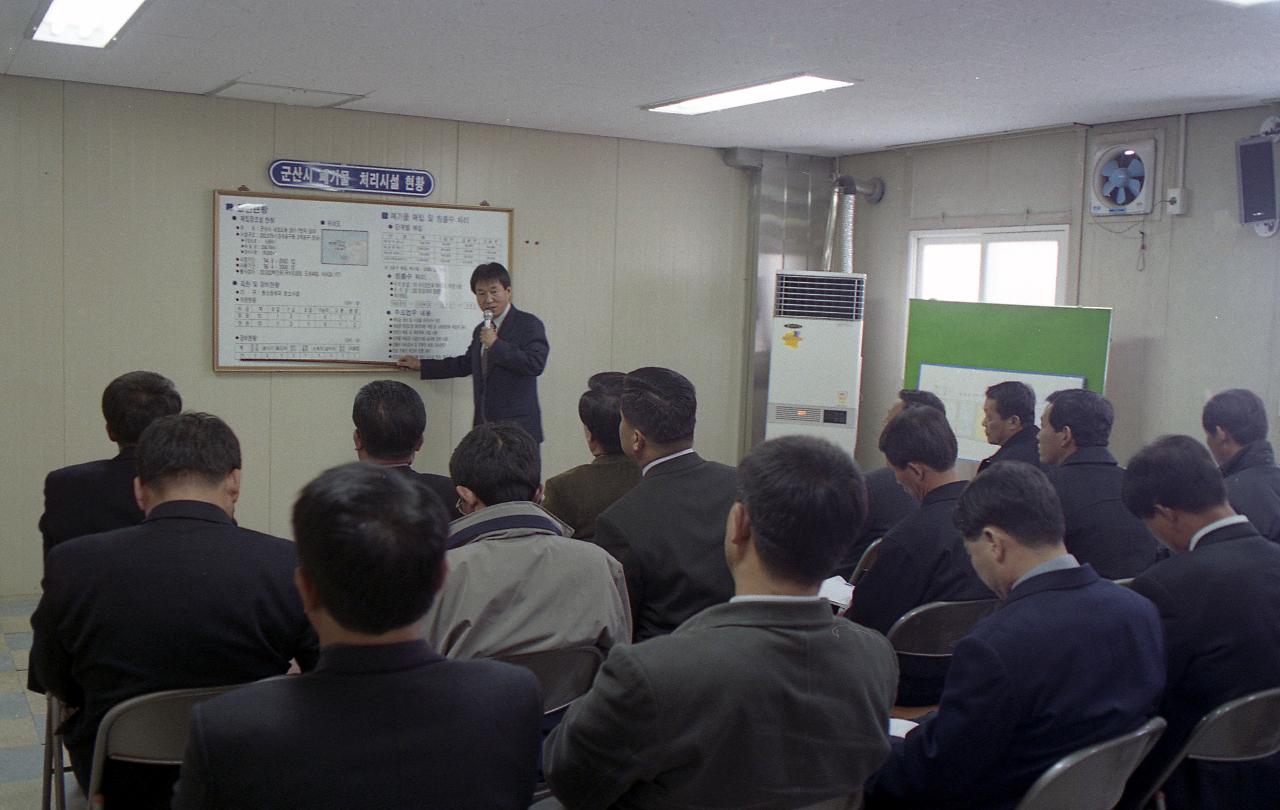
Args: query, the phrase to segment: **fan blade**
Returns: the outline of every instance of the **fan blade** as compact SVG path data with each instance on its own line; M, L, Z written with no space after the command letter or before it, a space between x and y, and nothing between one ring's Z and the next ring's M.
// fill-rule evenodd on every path
M1110 161L1102 168L1101 173L1105 176L1111 176L1120 169L1118 161L1114 159Z
M1108 179L1102 188L1102 194L1106 197L1111 198L1119 185L1114 179Z
M1145 167L1143 161L1139 158L1135 157L1128 167L1128 172L1131 177L1145 177Z
M1116 190L1115 197L1117 204L1123 205L1128 201L1127 194L1127 190L1124 185L1119 185Z
M1140 180L1131 178L1126 184L1129 190L1131 191L1135 198L1141 192L1142 184Z

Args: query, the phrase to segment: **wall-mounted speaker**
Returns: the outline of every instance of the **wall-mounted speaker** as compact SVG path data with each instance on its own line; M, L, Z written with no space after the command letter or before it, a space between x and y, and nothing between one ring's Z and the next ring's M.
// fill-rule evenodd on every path
M1277 220L1277 210L1275 142L1270 135L1260 135L1237 141L1236 148L1239 185L1240 219L1242 224L1273 222Z

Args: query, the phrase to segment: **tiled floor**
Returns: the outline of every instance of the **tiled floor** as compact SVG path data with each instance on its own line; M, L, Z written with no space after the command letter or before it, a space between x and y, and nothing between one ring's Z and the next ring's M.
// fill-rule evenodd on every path
M0 810L33 810L40 806L42 762L46 702L44 696L26 690L28 660L32 637L29 618L36 605L37 596L24 597L0 597ZM82 807L84 803L75 787L74 779L69 777L68 808Z

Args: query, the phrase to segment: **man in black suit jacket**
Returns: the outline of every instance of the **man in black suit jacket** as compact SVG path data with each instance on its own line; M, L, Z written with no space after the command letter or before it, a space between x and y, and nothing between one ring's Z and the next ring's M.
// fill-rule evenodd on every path
M1206 435L1206 442L1225 479L1229 502L1236 512L1245 515L1264 537L1280 543L1280 466L1276 466L1273 448L1266 439L1268 428L1266 406L1256 394L1245 389L1231 389L1215 395L1205 406L1202 413L1202 425Z
M965 484L956 474L957 442L944 414L930 407L905 408L884 427L878 444L900 484L922 503L919 510L902 521L884 538L873 566L859 579L847 616L853 621L886 634L901 615L918 606L935 601L961 601L993 598L992 594L976 575L964 550L962 537L951 519ZM904 706L925 706L937 703L947 668L947 660L903 659L897 702Z
M1067 550L1081 562L1090 564L1100 576L1110 579L1132 578L1158 560L1159 545L1140 520L1125 508L1121 498L1123 470L1107 449L1115 411L1108 400L1095 392L1083 389L1066 389L1048 395L1039 435L1039 451L1044 470L1061 500L1065 521L1065 542Z
M982 423L988 443L1001 446L997 452L980 463L978 473L997 461L1020 461L1040 467L1037 437L1039 429L1035 423L1035 394L1031 387L1019 381L1005 381L987 388L983 407L984 417Z
M44 484L45 510L39 522L45 557L54 545L73 538L138 524L144 517L134 498L133 481L136 474L136 446L141 432L157 417L178 413L182 406L181 398L172 381L154 372L134 371L115 378L102 394L102 407L108 439L118 445L119 453L113 458L72 465L49 473Z
M426 421L425 406L418 392L401 382L381 379L367 384L358 392L353 404L352 418L355 425L353 439L359 460L380 465L418 479L428 486L446 506L451 520L462 516L456 506L458 497L448 476L414 471L411 465L424 440Z
M1280 684L1280 547L1262 537L1245 517L1235 513L1227 500L1227 492L1217 468L1203 446L1188 436L1165 436L1142 450L1130 461L1122 491L1125 503L1174 554L1136 577L1131 587L1157 605L1165 629L1169 683L1159 712L1168 722L1167 730L1130 781L1122 807L1134 807L1204 715L1227 701ZM1277 789L1280 784L1280 754L1262 760L1239 763L1183 762L1163 788L1169 810L1256 810L1277 807Z
M700 610L726 601L733 595L733 581L723 555L723 525L736 496L737 478L734 468L702 459L693 449L697 402L694 386L688 379L668 368L644 367L625 376L620 404L622 416L619 430L623 451L641 467L642 481L599 516L594 541L623 564L631 604L635 641L668 633Z
M937 713L899 742L868 788L868 808L916 808L932 810L1012 810L1032 783L1060 758L1083 747L1134 730L1154 714L1165 681L1160 621L1152 605L1132 592L1098 577L1088 565L1080 565L1063 545L1063 521L1056 494L1042 472L1018 462L999 463L974 478L962 495L954 516L975 570L1005 603L957 644Z
M323 648L314 672L250 684L195 707L174 806L178 810L290 810L294 808L436 808L452 810L523 810L530 802L538 761L540 702L536 680L528 670L494 661L448 661L422 641L422 619L445 579L446 514L438 499L417 481L368 464L351 464L327 471L305 487L293 509L293 523L300 563L295 582Z
M43 595L31 621L34 631L31 666L44 686L76 711L62 727L75 774L82 788L88 784L97 727L109 708L131 697L168 689L241 683L287 671L294 658L304 670L314 665L318 646L291 581L297 559L291 542L237 527L232 516L240 490L240 448L228 425L208 414L186 413L156 419L140 436L135 494L147 517L141 525L74 539L55 547L46 561ZM110 761L103 790L109 805L134 808L167 807L176 769Z
M511 284L509 272L497 262L477 266L471 277L471 286L485 320L474 329L470 346L464 355L437 360L403 356L397 361L400 368L419 370L421 379L438 379L472 376L474 409L473 425L494 422L511 421L520 425L540 444L543 440L540 409L537 393L537 378L544 370L549 350L544 325L535 315L515 309L511 304Z

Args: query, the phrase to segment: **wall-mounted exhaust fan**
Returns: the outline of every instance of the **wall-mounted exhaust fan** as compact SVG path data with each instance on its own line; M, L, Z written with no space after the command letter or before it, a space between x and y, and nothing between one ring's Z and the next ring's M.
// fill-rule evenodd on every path
M1156 144L1152 139L1102 147L1095 154L1091 184L1092 196L1090 211L1095 215L1129 215L1150 213L1155 196L1156 172L1155 154Z

